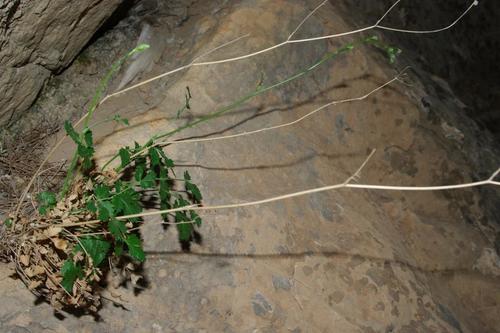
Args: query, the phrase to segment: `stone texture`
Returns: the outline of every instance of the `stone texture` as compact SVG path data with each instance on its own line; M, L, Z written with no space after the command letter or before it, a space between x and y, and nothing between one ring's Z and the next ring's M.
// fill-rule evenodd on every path
M0 96L0 125L9 121L13 113L19 113L24 111L32 104L45 82L52 72L58 72L67 66L82 49L105 20L110 16L120 3L120 0L86 0L82 1L48 0L31 1L27 0L1 0L0 5L0 73L0 85L2 89Z
M182 253L174 227L164 231L154 218L144 223L143 234L148 257L143 270L149 285L137 294L129 288L107 289L104 295L123 304L129 312L108 302L101 311L102 321L94 321L93 317L67 315L64 321L55 318L47 304L33 305L33 298L20 282L10 280L8 268L0 265L0 330L18 327L32 331L47 330L63 332L376 332L499 332L500 282L485 267L493 262L489 251L496 226L487 218L489 211L482 205L485 197L498 195L494 190L468 190L452 192L410 193L347 190L311 195L254 207L204 212L201 244L193 244L191 253ZM187 169L200 186L206 205L249 201L344 181L362 162L372 147L378 151L362 174L361 183L416 185L438 185L470 180L476 172L491 173L500 162L495 148L474 149L477 137L464 130L464 146L445 135L439 114L431 116L422 104L423 97L433 100L433 107L461 112L452 93L424 90L420 77L412 77L412 87L396 84L363 101L331 107L294 126L246 138L170 146L164 151L176 160L181 170ZM289 46L235 63L192 68L107 101L96 114L102 120L118 112L130 119L130 127L109 125L96 127L97 153L100 164L121 146L148 139L154 133L169 130L230 103L256 88L260 81L269 84L307 67L328 50L336 49L350 38ZM137 75L137 79L150 77L191 62L194 58L227 41L250 32L251 36L202 60L214 60L248 53L283 41L308 12L317 5L317 1L245 0L233 3L222 1L185 1L187 10L177 25L162 25L160 16L154 26L155 32L169 37L158 61ZM178 138L238 133L293 120L327 101L362 95L392 77L397 71L374 49L361 48L322 67L301 80L259 97L225 116L181 134ZM327 5L311 18L297 34L298 38L351 30L334 6ZM142 25L138 21L131 36L125 22L86 51L102 69L103 46L113 44L118 48L136 45L133 38L124 46L124 36L139 38ZM77 63L58 78L69 85L68 91L93 90L80 82L96 82L98 75L83 73ZM177 109L183 105L185 86L189 86L193 96L190 110L176 118ZM62 108L49 98L40 103L41 109ZM109 49L110 59L119 57ZM80 104L76 97L67 103ZM447 120L450 127L458 124Z
M500 92L500 84L496 76L500 69L500 64L496 59L496 54L490 50L500 49L500 37L496 31L497 20L500 13L500 7L489 1L479 1L478 6L474 6L468 16L461 20L454 28L438 34L434 34L431 38L414 38L406 34L385 32L384 35L398 45L419 68L445 79L446 84L451 86L456 95L466 106L470 116L487 128L500 140L500 114L499 110ZM404 27L408 29L432 29L449 24L474 1L443 0L438 3L431 0L398 4L392 13L384 19L383 24L390 27ZM357 26L372 25L395 1L389 0L374 1L370 0L330 1L336 7L345 7L343 16ZM425 54L415 50L425 50Z

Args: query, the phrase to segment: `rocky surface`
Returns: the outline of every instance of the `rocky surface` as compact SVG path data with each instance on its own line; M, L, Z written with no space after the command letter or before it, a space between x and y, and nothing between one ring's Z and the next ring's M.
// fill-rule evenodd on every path
M498 190L487 188L421 193L344 190L320 193L254 207L204 212L201 244L193 244L191 253L182 253L174 228L163 231L157 220L149 220L142 231L148 256L144 271L147 282L145 289L107 287L104 296L122 304L126 310L107 301L98 320L89 316L54 316L48 304L38 304L20 282L7 278L11 273L6 266L0 269L0 329L15 332L441 332L499 332L500 286L498 279L498 256L492 248L497 225L491 202L498 202ZM396 185L433 185L466 182L491 173L500 163L497 150L488 144L488 137L476 138L472 121L462 131L456 117L444 118L437 110L455 110L457 114L464 114L451 90L437 93L429 76L423 71L411 76L411 87L397 82L365 100L333 106L295 125L257 135L221 141L172 145L165 150L184 169L189 170L204 194L206 205L249 201L343 181L355 171L373 147L378 150L362 174L361 183ZM69 113L76 114L85 102L85 95L72 96L77 91L90 92L93 88L80 82L96 82L106 62L136 44L145 20L166 43L152 47L159 57L148 56L152 66L141 65L134 82L173 69L234 38L251 33L249 37L205 57L204 61L240 55L284 41L317 1L244 0L233 4L223 1L174 1L165 9L151 1L143 2L143 9L90 46L85 55L59 77L58 89L65 88L66 103L57 103L61 91L47 90L38 110L50 109L62 114L66 104L73 107ZM286 46L267 53L233 63L194 67L106 101L97 112L101 120L118 112L131 120L128 127L101 126L96 128L99 162L107 158L121 145L149 139L149 135L172 128L231 103L263 83L269 85L314 63L319 57L351 40L347 38ZM328 101L362 95L393 77L404 64L404 58L392 66L379 51L364 46L321 67L308 76L252 100L224 117L182 133L178 138L238 133L294 120ZM319 10L297 33L297 38L347 31L354 28L339 15L339 8L328 5ZM177 111L183 104L186 85L192 93L191 109L176 118ZM124 69L112 88L118 86L128 69ZM71 148L70 144L58 154L61 159ZM110 45L106 59L102 45Z
M497 74L500 70L500 65L491 51L500 47L500 36L496 27L500 8L490 1L478 1L479 5L472 8L471 15L464 17L462 21L452 29L441 33L427 36L410 35L387 31L383 34L397 44L418 68L441 78L449 85L464 104L463 106L468 115L496 135L496 139L500 140L500 114L499 110L500 90ZM390 27L404 27L408 29L426 28L433 29L440 26L439 22L451 23L459 13L469 6L474 1L444 0L437 3L430 1L410 2L399 6L384 19L383 24ZM367 0L339 1L329 1L339 7L344 7L345 18L356 27L374 24L373 18L382 13L394 2L390 0L375 1Z
M26 0L8 0L0 2L0 73L0 85L2 89L0 96L0 124L3 125L19 117L21 113L30 107L45 83L52 73L56 73L68 66L73 59L83 48L101 25L114 11L121 2L117 0L89 0L69 2L62 0L51 1L47 0L30 1Z

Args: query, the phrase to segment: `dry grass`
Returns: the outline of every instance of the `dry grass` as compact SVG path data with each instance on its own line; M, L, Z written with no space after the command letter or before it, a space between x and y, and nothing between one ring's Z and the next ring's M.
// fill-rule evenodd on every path
M38 127L15 134L4 132L1 139L0 152L0 213L5 214L13 211L17 204L21 204L21 212L23 216L32 216L36 209L34 202L35 195L44 190L52 190L58 187L59 183L64 175L64 163L49 163L44 166L45 168L38 173L38 177L30 194L21 203L20 200L22 191L36 172L42 161L45 155L49 139L60 129L56 124L41 123Z

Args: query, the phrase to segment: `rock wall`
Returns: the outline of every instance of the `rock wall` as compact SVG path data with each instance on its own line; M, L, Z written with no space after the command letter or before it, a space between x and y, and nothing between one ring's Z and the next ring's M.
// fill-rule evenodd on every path
M500 7L495 1L481 1L453 28L438 34L426 35L411 35L394 32L384 31L384 35L395 43L422 69L447 81L454 92L467 107L466 111L471 118L500 138L500 114L499 110L500 94L500 84L498 78L500 67L495 50L500 49L500 36L497 23L500 12ZM434 29L449 24L473 2L462 0L444 0L439 2L433 1L413 1L402 2L384 19L383 24L390 27L410 29ZM356 0L339 2L331 0L330 2L338 7L345 6L345 18L356 26L372 25L394 2L393 0L372 1L368 0Z
M48 77L54 72L58 72L67 66L82 49L105 20L111 15L121 2L120 0L83 0L77 1L55 0L1 0L0 5L0 74L0 86L2 90L0 97L0 125L5 125L16 115L24 111L33 103Z
M148 257L143 269L148 286L142 291L108 285L100 322L89 316L56 318L48 304L33 305L34 298L21 283L8 278L13 272L0 264L0 331L107 332L447 332L499 332L499 308L498 257L491 249L495 218L489 218L485 202L499 190L486 188L443 192L413 193L346 190L311 195L255 207L205 212L200 232L204 242L192 245L192 253L182 253L174 227L165 230L154 219L146 221L142 233ZM452 130L462 123L442 116L462 113L457 98L428 85L429 75L419 71L410 86L395 83L362 101L336 105L294 125L258 135L222 140L168 146L165 152L177 162L180 172L188 169L203 191L205 205L244 202L344 181L358 167L372 147L378 150L361 176L360 183L399 185L431 185L452 184L482 179L500 165L492 144L467 129ZM119 113L131 121L127 128L108 123L94 127L98 160L105 161L121 146L148 140L150 135L168 130L221 108L254 90L261 82L266 85L279 81L314 63L318 58L354 39L349 38L283 47L239 62L193 67L108 100L97 110L95 123ZM251 35L198 60L206 61L242 55L282 42L316 5L317 0L163 1L140 1L135 11L153 17L152 36L166 43L152 42L152 50L158 53L128 85L182 66L208 51L239 36ZM360 48L321 67L306 77L260 96L215 121L185 131L178 138L230 135L293 121L327 102L360 96L393 77L412 53L410 48L392 66L375 48ZM80 111L108 66L136 44L146 17L140 15L124 20L89 46L76 62L56 78L60 83L47 86L46 99L37 102L41 111L68 115L72 108ZM345 22L337 3L323 7L305 23L295 37L302 38L352 30L356 25ZM178 117L177 110L183 105L186 85L193 94L191 108ZM134 65L134 59L118 74L108 92L112 92ZM73 148L69 145L59 150L60 158L67 158ZM128 311L112 304L121 303ZM175 8L176 18L170 23Z

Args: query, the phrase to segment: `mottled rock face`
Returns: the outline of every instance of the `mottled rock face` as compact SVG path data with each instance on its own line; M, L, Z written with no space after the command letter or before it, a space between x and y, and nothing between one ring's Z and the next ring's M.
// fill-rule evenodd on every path
M459 191L455 192L411 193L344 190L301 197L256 207L206 212L200 232L203 242L193 245L191 254L181 252L175 228L164 229L155 219L148 220L141 231L148 257L143 270L149 286L136 295L131 288L108 288L105 295L114 301L122 302L129 312L107 302L101 312L102 322L87 316L56 319L47 303L37 306L22 283L6 278L12 273L0 264L0 331L8 331L111 332L498 332L498 303L500 288L492 266L498 261L478 225L487 220L482 202L488 197L486 192ZM448 110L459 113L451 94L444 97L418 88L423 85L416 76L409 87L398 82L360 102L336 105L292 126L258 135L208 142L166 146L165 152L177 162L180 173L187 169L200 186L206 205L245 202L345 181L367 156L367 151L377 147L377 152L361 175L360 183L400 185L426 185L453 184L470 178L471 169L481 164L469 161L485 160L480 169L489 174L499 161L471 144L478 144L475 135L465 131L464 145L447 130L438 117ZM190 68L108 100L96 111L96 122L118 113L130 120L129 126L106 124L94 128L98 164L108 160L121 146L147 141L153 134L167 131L225 106L252 91L262 82L266 85L282 80L314 63L318 58L352 40L352 38L287 46L238 62ZM164 1L141 1L142 11L157 14L151 27L153 56L131 59L117 76L108 93L126 79L128 85L174 69L239 36L250 36L197 60L207 61L239 56L280 43L319 2L315 0ZM336 59L299 80L264 94L220 118L181 133L176 139L236 134L294 121L325 103L363 95L393 77L400 64L390 65L376 50L366 47ZM139 17L136 23L129 17L85 50L87 61L77 61L60 76L60 94L68 98L58 105L56 97L40 102L41 110L68 112L71 105L83 105L106 68L140 40L144 21ZM353 30L333 5L324 6L304 24L294 37L303 38ZM192 93L191 109L177 116L188 85ZM431 119L429 108L440 112ZM97 73L88 69L94 64ZM133 26L137 36L130 35Z
M397 43L400 48L417 62L422 69L446 79L447 83L460 99L464 103L469 107L469 116L479 122L500 138L500 113L497 108L500 95L498 75L500 71L500 64L497 60L497 53L491 51L500 49L500 36L498 32L497 23L500 12L500 6L491 1L479 1L479 5L474 7L468 16L452 29L442 33L433 35L432 38L418 38L410 37L404 34L385 32L386 37ZM430 1L418 1L399 4L391 14L384 19L383 24L392 27L404 27L408 28L421 27L432 29L443 23L451 23L456 16L474 1L443 0L438 2ZM390 0L375 1L371 0L354 0L341 2L330 0L331 4L346 5L346 19L361 25L370 25L374 23L374 17L380 15L396 1ZM412 52L416 50L425 50L425 54L421 52Z
M7 123L14 113L25 111L33 102L46 80L52 72L57 72L66 67L81 50L104 21L110 16L120 3L120 0L86 0L76 1L54 0L1 0L0 5L0 73L0 84L2 91L0 95L0 125Z

